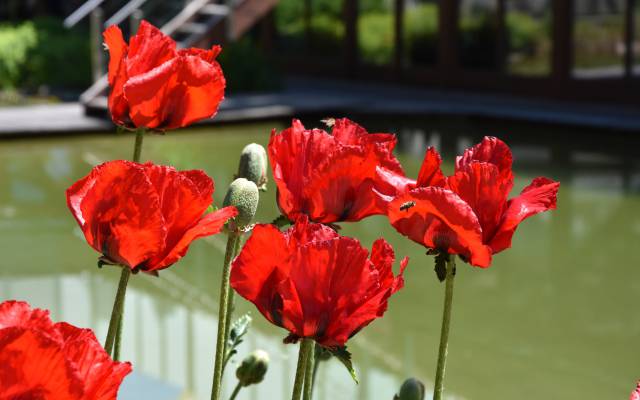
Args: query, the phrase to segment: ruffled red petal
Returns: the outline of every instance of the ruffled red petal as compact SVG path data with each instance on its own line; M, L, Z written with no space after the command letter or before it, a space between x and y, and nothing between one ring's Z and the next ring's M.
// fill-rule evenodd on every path
M0 305L0 399L115 400L120 383L131 370L130 364L113 362L101 346L90 329L81 329L65 323L53 324L48 316L48 311L30 308L28 304L23 302L8 301Z
M128 77L132 77L146 73L174 58L177 54L175 41L163 33L157 28L143 19L140 24L137 33L130 40L129 52L126 61Z
M512 181L503 179L496 165L483 162L471 162L457 170L454 175L448 178L448 187L470 206L476 215L482 229L484 242L488 243L494 235L502 219L502 215L506 209L508 195L512 185Z
M480 143L466 150L463 155L456 158L456 172L473 162L483 162L493 164L497 167L503 180L508 181L513 181L512 164L512 154L510 148L501 140L494 137L484 137Z
M446 178L442 172L441 167L442 161L440 155L435 148L429 147L425 153L424 159L419 172L416 184L417 187L424 187L431 186L444 187L446 184Z
M128 48L121 31L118 26L112 25L104 31L103 36L104 40L109 52L108 81L111 88L108 99L108 106L114 123L121 125L127 125L129 120L128 114L129 112L129 106L124 94L123 86L128 78L125 62Z
M196 224L183 233L182 237L171 247L166 247L162 254L166 254L161 258L155 257L149 260L142 268L145 271L152 271L162 269L172 265L186 254L191 243L195 240L199 238L216 234L220 232L229 219L235 217L238 213L236 207L226 207L221 209L207 214L196 222Z
M640 400L640 381L639 381L636 386L636 389L632 392L630 396L630 400Z
M268 224L258 224L254 228L252 233L240 253L233 262L230 279L231 286L243 297L256 305L258 309L270 322L282 326L282 299L278 292L278 286L289 275L291 252L287 239L275 226Z
M356 332L384 312L388 297L402 286L402 278L393 276L391 269L393 262L393 250L382 240L375 243L371 261L368 257L368 251L362 247L357 240L340 236L333 231L319 224L311 224L303 217L285 233L270 225L257 225L239 256L234 260L231 275L231 285L239 294L255 304L260 311L269 321L290 331L293 337L310 337L325 346L341 346ZM402 261L402 270L407 262Z
M130 105L130 117L136 125L154 129L173 129L185 126L204 118L212 117L216 112L218 107L224 96L225 80L218 66L209 63L197 56L179 56L148 72L130 78L124 86L124 91Z
M315 222L330 223L340 221L357 221L367 216L385 213L388 200L386 196L395 195L398 189L394 187L397 180L394 176L404 176L402 169L392 153L395 143L395 136L387 134L369 134L360 126L348 120L337 120L331 135L321 130L307 130L295 119L291 127L278 134L273 130L269 146L269 156L276 184L278 188L278 204L282 212L290 219L295 220L301 215L306 214Z
M91 173L67 189L67 204L82 229L87 241L93 248L113 261L133 268L158 252L163 248L167 232L160 209L160 198L139 164L119 160L105 163L93 169Z
M415 189L396 198L389 206L388 216L392 225L402 234L408 237L412 240L425 246L452 254L459 254L470 261L473 266L488 267L491 262L491 249L482 242L482 229L475 214L468 204L453 192L442 188L432 187Z
M83 383L84 389L84 399L111 400L116 399L119 388L125 376L129 374L132 369L130 363L114 362L104 350L93 333L90 329L81 329L66 323L62 322L56 324L56 328L62 335L65 355L72 364L75 371Z
M509 201L501 222L496 233L491 240L489 244L495 253L511 247L511 239L517 227L524 219L541 212L556 208L557 198L557 193L559 189L560 183L544 177L539 177L534 179L530 185L524 188L519 196Z

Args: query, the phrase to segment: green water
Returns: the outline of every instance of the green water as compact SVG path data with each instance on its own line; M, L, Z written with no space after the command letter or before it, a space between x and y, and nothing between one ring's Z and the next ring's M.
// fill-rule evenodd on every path
M640 244L640 154L631 138L593 132L586 134L554 128L535 129L461 121L392 122L380 119L370 121L376 129L398 129L402 161L409 175L415 176L425 144L433 143L451 151L476 141L483 133L509 131L516 158L517 191L535 176L545 175L562 181L557 211L529 219L518 229L512 248L494 257L494 264L487 271L459 264L456 286L446 386L451 399L625 399L640 374L640 320L638 310L640 287L640 258L635 247ZM118 274L114 268L96 268L97 254L86 245L65 204L65 189L101 161L131 157L133 136L102 135L0 142L0 299L21 299L51 310L54 318L94 329L101 341L105 336ZM218 236L195 242L186 257L157 278L139 275L132 278L127 298L123 358L133 361L135 372L123 385L120 399L209 399L220 270L225 237ZM390 240L398 255L411 257L406 274L406 287L390 300L389 311L350 341L361 384L356 387L340 364L332 361L321 366L316 399L391 399L404 378L415 375L431 387L436 361L443 287L435 278L432 259L424 254L424 249L397 234L383 217L375 217L356 224L343 224L343 234L357 236L367 247L380 235ZM216 180L215 201L220 202L236 168L237 157L245 144L254 141L266 144L271 128L283 126L277 123L206 128L146 138L142 158L184 169L202 168ZM272 362L264 384L242 391L239 399L288 399L298 348L280 343L287 333L266 323L252 305L240 300L238 312L253 311L254 328L241 350L242 356L255 347L269 351ZM277 214L272 183L262 199L257 219L270 222ZM227 375L225 390L228 396L234 383L234 365ZM578 137L581 148L570 143Z

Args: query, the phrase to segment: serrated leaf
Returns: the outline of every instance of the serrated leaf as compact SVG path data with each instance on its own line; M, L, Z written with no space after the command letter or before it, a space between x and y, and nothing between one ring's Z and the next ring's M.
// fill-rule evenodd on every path
M354 368L352 362L351 357L351 353L347 350L346 346L343 346L330 350L331 354L339 360L347 369L355 383L359 385L359 382Z
M223 368L234 355L237 354L237 348L243 341L243 337L248 333L252 319L249 313L247 313L240 317L230 325L229 336L227 340L225 355L223 363Z
M279 216L270 223L280 228L281 228L285 226L291 225L292 223L286 216L282 215Z

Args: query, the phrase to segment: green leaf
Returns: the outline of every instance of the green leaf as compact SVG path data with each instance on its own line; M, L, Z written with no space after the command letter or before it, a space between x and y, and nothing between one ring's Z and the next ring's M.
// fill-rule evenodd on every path
M346 346L342 346L334 349L330 349L331 354L339 360L347 369L355 383L359 384L358 378L357 378L355 370L354 370L351 358L351 353L348 351Z
M282 215L279 216L270 223L280 228L293 224L292 223L286 216Z
M243 337L248 333L252 320L252 319L249 313L242 316L232 323L230 327L229 336L227 340L226 350L224 359L223 364L223 368L234 355L237 354L237 348L243 341Z

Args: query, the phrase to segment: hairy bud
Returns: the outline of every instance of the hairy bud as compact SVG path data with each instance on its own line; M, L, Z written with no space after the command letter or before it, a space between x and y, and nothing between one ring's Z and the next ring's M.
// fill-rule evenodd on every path
M260 383L263 379L267 371L269 362L269 354L261 350L256 350L246 357L236 371L236 375L242 386L247 386Z
M251 143L244 147L241 154L237 176L239 178L245 178L255 183L261 191L265 191L268 178L267 174L268 164L267 154L263 146L255 143Z
M244 178L237 178L230 185L223 202L223 206L234 206L238 209L238 214L232 223L231 230L242 229L250 224L256 212L259 200L259 194L258 189L255 183Z

